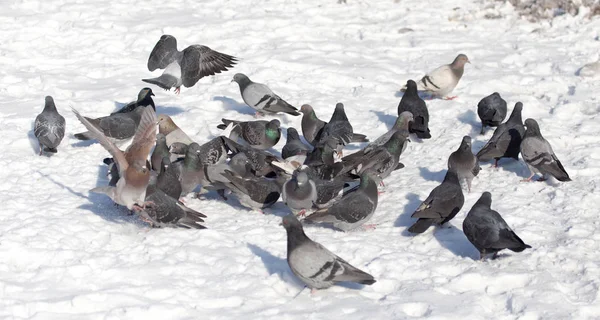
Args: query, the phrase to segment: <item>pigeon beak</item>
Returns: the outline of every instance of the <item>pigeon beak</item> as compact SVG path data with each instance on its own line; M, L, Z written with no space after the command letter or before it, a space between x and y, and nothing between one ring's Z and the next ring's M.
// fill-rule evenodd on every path
M229 82L232 83L236 80L233 79Z
M150 93L151 96L156 96L152 93Z
M467 59L467 63L471 64L470 60Z

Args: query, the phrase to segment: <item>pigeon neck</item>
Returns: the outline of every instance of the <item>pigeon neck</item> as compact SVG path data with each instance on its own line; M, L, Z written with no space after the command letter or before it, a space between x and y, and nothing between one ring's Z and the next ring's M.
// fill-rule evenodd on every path
M491 203L492 201L490 197L482 196L475 204L474 206L482 206L488 208L492 207L491 206Z
M461 78L464 72L464 65L457 66L451 65L451 69L455 77L459 79Z
M521 110L515 109L511 114L508 121L507 122L513 123L517 123L521 124L523 123L522 118Z
M299 134L296 132L288 130L287 141L287 143L289 143L296 140L300 140Z
M245 77L243 78L242 78L237 81L238 83L238 84L242 90L248 86L251 82L249 78Z
M297 247L308 241L309 239L304 232L302 226L300 226L292 225L288 227L287 232L287 237L288 239L287 244L287 248L288 256L292 250Z
M453 170L448 170L443 182L454 183L452 184L460 185L460 183L457 175L456 172L452 171Z
M192 152L188 152L184 158L184 165L186 168L199 170L202 166L198 156L194 153L196 152L190 151Z
M280 131L276 128L273 128L267 127L265 131L266 136L270 139L273 140L279 139L280 135Z
M348 119L343 108L336 108L332 116L331 121L331 122L336 121L348 121Z
M43 112L56 112L57 110L53 100L49 101L46 101Z

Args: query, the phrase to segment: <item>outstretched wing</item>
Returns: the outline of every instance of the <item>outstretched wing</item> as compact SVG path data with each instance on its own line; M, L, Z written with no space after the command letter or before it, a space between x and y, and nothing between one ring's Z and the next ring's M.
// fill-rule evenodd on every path
M207 46L199 45L193 45L188 47L183 51L183 55L181 63L182 77L183 86L190 87L195 85L197 81L203 77L226 71L236 63L236 59L235 57L214 51Z
M156 140L156 129L158 120L155 111L150 107L142 107L146 109L142 113L140 121L132 141L126 152L126 157L129 163L131 163L136 160L146 160Z
M163 35L160 39L156 44L151 53L149 57L147 66L148 66L149 71L153 71L157 69L163 69L165 68L176 59L178 51L177 50L177 43L176 38L170 35Z

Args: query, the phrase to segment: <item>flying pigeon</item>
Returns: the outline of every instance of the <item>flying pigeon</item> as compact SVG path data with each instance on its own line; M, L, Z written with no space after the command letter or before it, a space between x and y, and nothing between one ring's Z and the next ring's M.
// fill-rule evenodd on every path
M303 216L308 211L314 207L317 200L317 189L315 183L311 180L305 172L299 171L294 174L291 179L285 182L282 189L282 201L291 209L294 214Z
M166 142L169 147L175 142L179 142L188 145L194 141L180 128L175 124L171 118L167 115L162 114L158 116L159 128L159 133L160 133L166 136Z
M490 208L492 201L490 192L484 192L469 212L463 222L463 231L467 238L477 249L480 253L481 260L488 254L493 254L492 259L496 257L498 252L504 249L508 249L515 252L521 252L526 249L531 247L523 242L508 225L499 213Z
M45 105L43 111L36 117L34 125L34 134L38 140L40 149L39 154L41 156L43 151L53 153L57 153L57 148L64 136L65 132L65 118L59 114L56 108L53 98L50 96L45 96Z
M301 106L300 112L304 113L303 114L301 125L302 131L305 138L312 146L316 146L321 140L321 136L323 132L323 129L327 122L321 120L317 117L315 112L311 105L306 104ZM351 142L367 142L369 141L364 134L353 133Z
M153 71L157 69L166 69L159 78L146 79L142 79L142 81L156 85L166 90L176 87L175 92L179 95L181 85L188 87L194 86L201 78L226 71L236 63L237 59L232 56L215 51L204 45L191 45L182 51L178 51L176 38L170 35L162 35L150 54L147 66L149 71Z
M418 234L424 232L433 224L437 224L442 225L454 218L461 209L464 203L464 197L457 174L452 170L448 170L442 184L434 188L426 199L421 204L411 216L418 219L407 231Z
M448 169L456 172L458 176L459 180L465 179L467 182L468 190L470 193L471 187L471 183L474 177L478 175L478 174L481 169L478 163L477 157L472 153L471 149L472 141L469 136L464 136L460 145L459 148L450 155L448 161Z
M523 106L522 102L517 102L507 122L502 124L497 127L493 135L483 148L476 155L479 161L489 161L495 158L495 167L499 166L497 161L501 158L512 158L518 161L518 157L520 150L521 142L525 133L525 128L523 124L521 115Z
M150 88L142 88L138 94L137 100L129 103L117 111L110 114L113 115L119 113L127 113L132 111L139 106L151 106L155 111L156 109L152 96L155 96Z
M360 227L372 217L378 204L378 194L377 185L373 178L370 176L371 172L367 171L361 175L359 187L354 191L350 192L341 198L338 202L334 203L331 207L319 210L306 217L306 220L311 222L330 223L336 228L344 231L348 231Z
M239 86L242 98L247 105L257 110L257 115L267 113L273 114L281 112L296 116L300 115L295 107L286 102L265 85L251 81L247 76L241 73L238 73L234 75L232 82L236 82Z
M429 127L428 129L429 115L425 101L419 97L417 90L417 84L412 80L408 80L406 86L407 88L398 106L398 113L399 117L403 112L410 112L413 116L413 120L409 126L409 132L414 134L421 139L427 139L431 138Z
M281 221L287 233L287 261L294 275L295 275L312 290L329 288L338 282L353 282L361 284L370 285L377 281L369 274L360 270L334 254L318 243L313 241L305 235L302 225L293 214L285 216Z
M529 168L531 173L530 177L523 181L531 181L536 172L542 175L537 181L543 181L547 179L546 175L551 175L561 182L572 181L562 164L556 156L551 146L545 138L541 134L539 126L536 120L530 118L525 120L526 131L520 147L522 157Z
M463 54L459 54L451 64L441 66L426 74L418 83L418 90L427 92L433 96L451 100L456 98L456 96L448 97L447 95L451 93L457 85L462 76L463 76L465 64L470 62L467 56ZM402 90L403 92L406 88L405 86Z
M86 118L80 115L78 110L72 109L76 116L88 130L90 136L98 141L113 157L119 170L119 174L120 178L116 186L97 187L90 191L97 193L103 193L107 195L116 203L125 206L129 209L138 211L143 209L145 205L145 196L150 177L150 165L147 160L151 149L155 141L157 120L155 111L152 108L144 107L143 111L139 125L136 131L132 142L125 152L122 151L112 142L93 124Z
M287 128L287 139L286 143L282 149L281 155L283 159L287 159L296 156L303 156L305 160L307 155L311 150L311 148L303 143L300 138L298 131L292 127ZM304 163L304 161L301 161L300 165Z
M169 196L156 186L148 185L146 192L146 202L148 203L143 210L138 213L142 219L149 223L154 227L178 227L190 229L206 229L200 224L204 222L205 215L187 207L175 198Z
M224 130L232 122L234 125L229 138L235 141L239 141L240 137L243 142L256 149L264 150L272 147L277 144L281 136L280 121L276 119L269 121L260 120L256 121L237 121L225 119L222 119L223 124L218 125L217 128Z
M487 126L492 127L496 127L500 125L506 116L507 112L507 104L505 100L501 97L499 93L495 92L494 93L482 99L478 104L477 112L482 124L481 132L479 133L484 134L484 128Z

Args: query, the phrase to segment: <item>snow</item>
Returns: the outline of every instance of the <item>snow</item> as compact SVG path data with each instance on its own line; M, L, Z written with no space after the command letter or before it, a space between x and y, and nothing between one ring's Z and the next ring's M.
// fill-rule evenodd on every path
M581 66L598 60L600 20L566 16L533 24L520 18L509 5L468 0L349 1L342 5L333 0L171 1L54 1L24 0L4 4L0 16L0 169L0 318L15 319L361 319L600 319L600 225L597 211L600 153L598 79L575 76ZM393 124L399 99L397 91L408 78L415 78L465 52L471 61L454 93L460 97L454 101L428 100L432 140L414 139L401 160L407 167L389 176L372 223L379 224L376 230L344 233L317 227L306 227L307 234L352 264L374 275L378 282L371 286L342 285L310 295L294 277L286 264L286 235L279 218L287 212L282 202L261 214L242 208L236 200L224 202L211 192L205 199L186 198L189 206L206 214L206 230L152 229L104 196L87 193L90 188L107 183L106 168L101 161L108 154L100 145L77 141L71 134L84 130L70 110L71 105L87 116L101 116L134 99L151 73L145 67L150 50L163 33L175 35L181 48L198 43L241 58L233 70L203 80L178 96L154 87L158 112L171 115L176 123L200 143L218 135L219 118L252 119L253 110L243 104L237 86L229 81L235 72L243 72L257 82L264 83L293 105L312 104L320 118L328 119L336 102L343 101L355 130L375 138ZM509 114L516 101L524 102L523 116L535 118L574 181L570 182L519 183L529 172L521 161L503 160L498 170L484 163L462 210L450 224L413 237L407 234L411 213L443 177L448 155L459 146L462 135L471 134L475 153L491 137L493 129L479 136L476 102L496 90L509 102ZM494 207L532 249L521 253L505 252L498 260L478 262L478 253L461 232L462 219L483 191L491 191ZM42 109L44 95L52 95L67 124L67 135L53 157L38 157L31 124ZM300 117L283 116L281 125L300 127ZM485 14L499 15L500 19L486 20ZM347 152L357 151L360 145L350 145Z

